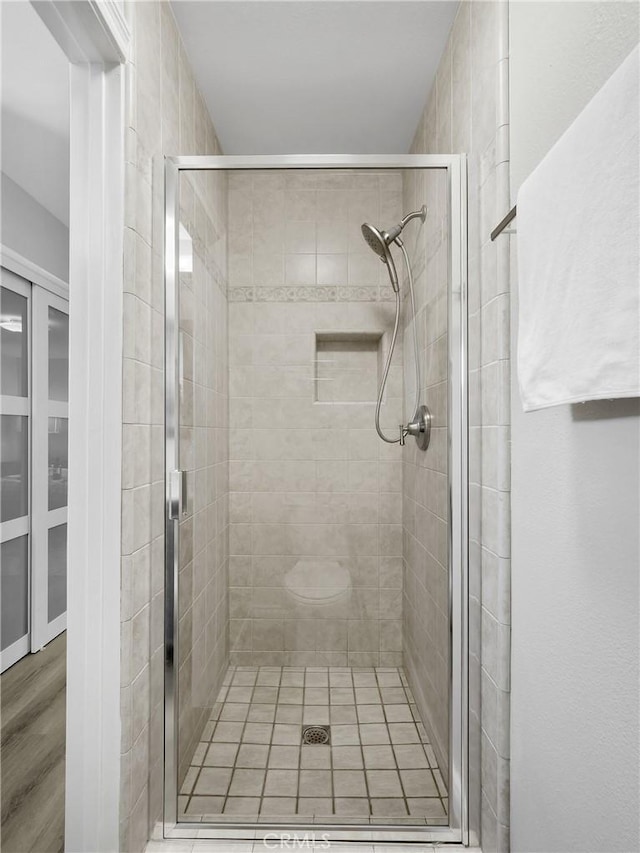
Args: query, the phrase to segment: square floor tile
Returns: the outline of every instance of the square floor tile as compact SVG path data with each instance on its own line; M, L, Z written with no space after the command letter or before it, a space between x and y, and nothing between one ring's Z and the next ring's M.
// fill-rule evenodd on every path
M368 817L370 813L369 799L361 798L335 798L335 814L345 817Z
M278 704L276 708L276 715L275 717L276 723L299 724L302 722L302 705L282 705Z
M187 771L180 790L180 794L190 794L192 791L199 772L200 768L196 767L190 767Z
M296 810L296 798L292 797L288 798L284 797L263 797L260 814L264 815L283 816L289 816L295 814Z
M331 798L320 798L300 797L298 804L298 814L311 816L320 815L331 815L333 812Z
M348 745L356 745L360 743L359 734L359 727L354 725L337 725L332 727L331 733L332 743L333 746Z
M391 746L385 744L363 746L364 762L367 769L396 769L396 764L393 752Z
M292 746L272 745L269 753L268 768L289 769L297 769L300 757L300 746Z
M411 798L430 797L438 797L438 790L432 775L429 770L410 769L401 771L402 782L406 796Z
M271 739L272 731L274 727L270 724L266 723L246 723L242 737L242 741L248 743L268 744Z
M385 723L385 718L382 705L357 705L358 722L362 723Z
M305 677L305 686L308 688L315 688L328 687L328 672L314 672L307 670Z
M414 723L413 715L408 704L392 704L384 707L386 718L389 723Z
M256 684L260 686L279 686L281 675L280 671L260 670L257 677Z
M331 769L331 753L332 747L323 745L303 745L301 751L301 768L308 769Z
M209 744L208 742L199 742L194 751L191 761L191 765L202 765L206 752L208 748Z
M266 768L269 751L269 745L245 743L240 746L236 761L236 767L241 768Z
M353 682L356 687L377 687L377 682L375 674L373 671L360 671L354 668L353 673Z
M230 743L212 743L209 747L204 762L205 765L222 767L231 767L234 765L236 756L238 751L238 745Z
M238 670L234 675L232 681L233 686L249 686L254 684L258 674L256 670L248 671Z
M355 700L353 688L347 687L332 687L330 689L330 703L338 705L355 705Z
M278 688L273 686L256 686L254 689L252 699L252 703L257 704L275 704L278 697Z
M302 688L304 681L304 671L288 671L284 670L282 674L281 682L281 687L293 687Z
M360 747L356 746L339 746L333 748L332 753L334 769L361 769L363 765L362 751Z
M399 769L427 768L429 765L424 749L411 745L394 744L393 749Z
M380 704L381 700L380 694L377 688L365 687L355 687L356 702L360 705L369 704Z
M225 795L229 786L232 771L228 768L208 767L203 767L201 771L195 786L194 791L195 795Z
M186 814L194 814L201 815L205 813L214 814L222 813L225 798L221 796L192 796L186 810Z
M329 690L325 687L306 687L304 694L304 705L329 705Z
M335 770L333 774L334 791L334 795L340 797L367 797L367 791L364 771L360 770Z
M224 814L247 815L254 815L258 813L260 805L260 797L235 797L231 796L227 798L224 808Z
M250 686L233 686L229 688L226 698L226 702L237 703L250 703L254 687Z
M242 703L225 703L222 708L219 719L225 721L242 721L246 720L250 705Z
M423 744L423 747L427 756L428 761L431 768L437 768L438 766L437 760L433 748L428 744Z
M240 741L243 729L245 724L241 722L227 722L221 721L217 723L213 736L213 741L218 742L237 743Z
M300 687L287 687L281 686L280 689L278 699L279 704L303 704L303 689Z
M372 798L371 803L372 813L374 817L384 818L385 817L403 817L407 816L407 811L404 800L400 798Z
M352 705L331 705L330 708L331 725L356 724L357 722L356 706Z
M403 797L403 793L398 772L395 770L367 770L367 780L369 791L369 795L373 798L386 798Z
M298 781L298 771L285 769L269 769L267 773L264 793L266 796L281 797L293 797L297 795Z
M332 688L352 687L353 681L351 671L341 671L331 670L329 674L329 683Z
M392 743L397 744L420 744L420 739L416 725L413 723L389 723L388 726Z
M303 706L303 725L329 725L329 705L321 705L319 706Z
M300 769L299 794L300 797L327 797L331 796L331 772L327 770L314 770Z
M381 687L380 692L383 704L407 704L408 700L405 691L402 687Z
M446 813L441 800L438 798L407 798L408 807L411 815L426 817L445 817Z
M297 725L276 723L274 726L273 735L273 744L299 744L301 741L301 727Z
M443 798L447 797L448 793L446 784L445 783L440 770L436 767L431 769L435 778L436 783L438 787L440 795Z
M258 797L262 794L262 790L265 776L265 770L253 769L235 769L229 790L229 796L246 797Z
M364 724L359 726L360 735L361 741L363 745L368 745L389 743L389 733L385 724Z
M381 687L400 687L402 683L400 675L398 672L383 672L379 671L376 676Z
M275 717L276 709L276 705L270 704L252 704L249 708L247 719L250 722L273 722Z

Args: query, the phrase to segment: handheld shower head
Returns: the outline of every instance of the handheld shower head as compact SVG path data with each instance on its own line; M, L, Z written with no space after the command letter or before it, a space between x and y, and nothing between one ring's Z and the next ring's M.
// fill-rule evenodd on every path
M394 261L389 248L391 242L390 235L385 232L381 232L375 227L368 223L364 223L361 227L361 230L366 243L387 266L391 282L392 288L396 293L399 292L399 284L397 272Z
M403 218L400 223L392 228L390 232L380 230L369 223L363 223L361 230L366 243L388 267L392 287L395 293L399 292L399 285L396 267L389 247L392 242L396 242L401 245L399 237L407 223L415 218L420 218L424 223L427 213L427 209L425 205L418 211L414 211Z
M386 232L381 232L374 226L368 223L362 223L361 230L366 243L381 259L386 262L389 255L388 243L386 239Z
M386 264L390 258L391 257L389 249L390 244L398 241L400 235L409 221L415 218L420 218L424 223L427 213L427 209L424 204L419 211L414 211L403 218L399 224L395 226L388 232L377 228L369 223L363 223L361 230L366 243Z

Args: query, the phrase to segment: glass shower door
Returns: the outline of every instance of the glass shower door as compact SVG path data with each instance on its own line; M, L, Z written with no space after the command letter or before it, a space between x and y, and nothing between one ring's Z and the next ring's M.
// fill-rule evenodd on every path
M295 827L331 836L385 829L394 840L430 842L464 840L466 776L466 459L464 158L436 156L335 161L323 169L276 157L259 167L230 158L174 158L166 170L166 430L165 833L183 837L257 838L264 832ZM415 319L405 279L402 283L403 319L382 409L382 427L389 437L412 418L416 406L413 333L416 329L420 367L419 399L432 410L431 442L425 454L409 435L404 447L383 444L374 433L376 394L393 327L395 299L385 268L362 240L362 222L388 227L425 203L429 211L423 228L403 234L416 279Z

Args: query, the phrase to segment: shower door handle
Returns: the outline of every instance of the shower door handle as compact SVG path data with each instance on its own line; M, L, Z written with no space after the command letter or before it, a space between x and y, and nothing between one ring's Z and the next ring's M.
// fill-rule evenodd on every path
M174 470L170 472L169 489L169 518L172 520L177 520L182 516L186 515L188 511L187 496L187 471Z

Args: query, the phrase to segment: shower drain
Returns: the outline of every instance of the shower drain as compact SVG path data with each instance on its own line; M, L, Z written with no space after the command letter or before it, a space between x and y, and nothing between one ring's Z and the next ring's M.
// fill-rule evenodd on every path
M330 743L330 726L311 725L303 728L302 737L303 744L314 745L322 745Z

